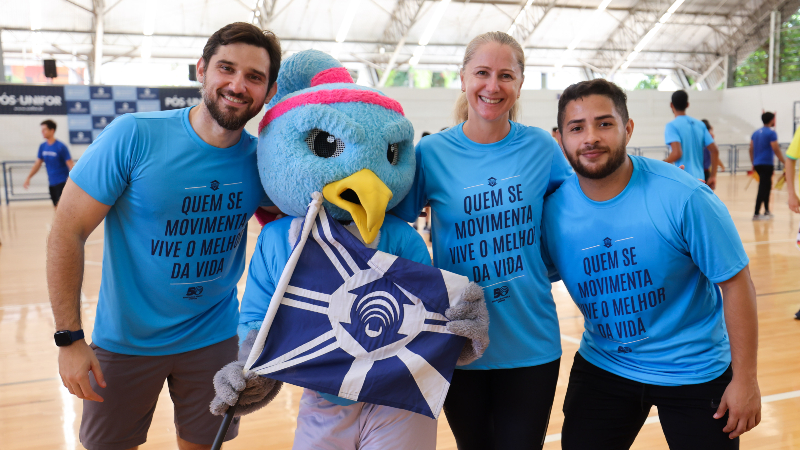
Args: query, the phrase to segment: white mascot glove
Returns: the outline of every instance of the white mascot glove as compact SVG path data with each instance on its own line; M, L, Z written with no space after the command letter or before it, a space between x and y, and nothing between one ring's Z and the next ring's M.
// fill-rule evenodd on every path
M251 330L240 347L239 354L239 360L228 364L215 374L213 381L216 394L210 405L210 412L215 415L224 415L230 406L238 405L234 417L249 414L262 408L274 399L282 386L282 382L260 376L250 371L243 373L244 365L256 338L258 330Z
M457 361L457 365L466 365L480 358L489 344L489 316L482 288L475 283L470 283L462 294L462 301L458 306L446 309L445 315L449 320L446 328L453 334L465 337L468 339Z

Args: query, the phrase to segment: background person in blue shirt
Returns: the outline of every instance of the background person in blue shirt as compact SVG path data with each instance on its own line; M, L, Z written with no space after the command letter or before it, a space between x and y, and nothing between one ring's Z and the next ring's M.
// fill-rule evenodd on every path
M689 106L688 95L684 90L678 90L672 94L672 100L670 106L675 118L665 126L665 143L671 147L671 152L664 162L673 163L677 166L683 165L686 172L698 179L704 179L703 164L703 150L707 147L711 154L710 173L707 180L708 186L714 190L716 183L717 162L719 158L719 151L706 127L702 122L687 115L686 110Z
M24 190L29 188L31 178L38 172L43 162L45 165L48 176L50 196L54 206L57 206L70 171L74 165L68 149L65 144L55 139L55 133L57 126L55 122L49 119L41 122L41 132L46 141L40 145L37 156L37 159L23 185Z
M275 92L281 52L276 36L250 24L238 22L221 28L208 39L196 67L203 100L198 106L176 110L122 115L105 128L72 169L48 239L47 277L59 348L59 374L69 392L84 400L80 432L81 443L89 450L124 450L144 444L160 392L166 381L175 407L176 442L181 450L209 449L223 419L212 415L208 407L215 394L212 382L215 372L237 357L238 298L236 286L245 268L248 220L260 204L268 202L257 171L256 138L243 131L245 124L259 113ZM80 300L86 238L105 220L102 276L91 347L83 340ZM237 436L238 419L228 433L227 439Z
M545 201L542 229L543 255L553 280L560 276L584 318L585 330L573 364L564 405L565 420L562 430L563 449L627 449L632 445L652 406L656 405L667 442L672 449L739 449L737 437L760 422L760 395L756 373L757 327L756 298L748 267L748 259L727 209L706 185L680 169L656 160L625 154L635 124L628 117L625 94L615 85L601 78L569 86L560 97L558 112L562 146L576 173Z
M705 147L703 151L703 159L704 179L707 185L709 180L710 175L711 157L711 153L708 147ZM710 123L707 119L702 119L703 124L705 125L713 140L715 138L713 128ZM724 171L725 167L720 158L718 158L718 168L720 171Z
M753 220L768 220L773 218L769 208L769 202L772 185L772 178L774 171L774 154L785 165L784 159L779 146L777 134L773 129L776 122L775 114L770 112L764 112L761 118L764 126L753 133L750 144L749 153L754 169L759 176L759 184ZM760 214L762 203L764 207L764 215Z
M421 209L429 202L432 211L431 226L434 266L466 276L484 288L491 325L489 331L491 343L481 358L456 370L443 408L459 449L530 449L542 447L556 388L561 352L558 318L540 251L541 214L544 197L554 191L572 172L557 142L544 130L516 123L517 102L524 77L524 52L514 38L503 32L489 32L476 37L467 46L461 71L462 92L456 105L457 125L422 139L418 144L415 180L408 194L392 211L407 222L415 220Z

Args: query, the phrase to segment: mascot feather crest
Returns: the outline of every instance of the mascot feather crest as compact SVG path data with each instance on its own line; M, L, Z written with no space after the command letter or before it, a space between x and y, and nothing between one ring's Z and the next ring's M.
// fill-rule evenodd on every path
M326 53L310 50L294 54L282 63L277 82L277 92L259 126L258 165L262 183L268 196L283 212L296 217L303 217L313 192L323 192L324 205L333 217L341 221L354 220L364 242L371 243L377 236L386 212L397 204L408 192L413 182L415 163L413 144L413 128L399 103L373 88L356 85L347 70L336 60Z

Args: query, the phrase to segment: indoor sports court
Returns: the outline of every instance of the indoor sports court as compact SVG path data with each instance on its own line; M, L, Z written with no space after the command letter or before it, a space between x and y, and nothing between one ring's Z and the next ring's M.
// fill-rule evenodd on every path
M156 330L154 323L169 322L171 311L183 315L186 301L193 302L202 297L203 287L210 293L222 277L228 281L226 301L244 313L253 297L244 297L248 281L268 274L266 298L275 290L286 289L282 262L250 274L250 260L261 258L269 262L269 251L281 254L282 244L257 243L265 216L254 217L250 210L228 216L229 223L235 215L237 234L219 249L203 241L201 253L241 252L235 261L242 257L243 274L229 268L221 277L223 261L197 268L196 277L185 283L181 278L195 275L194 260L184 266L161 257L158 263L172 271L162 273L147 267L162 252L170 252L168 241L159 249L163 223L170 219L165 235L186 234L179 227L179 221L206 210L201 195L213 189L209 211L240 208L234 189L238 183L223 181L216 166L204 172L203 166L157 157L168 162L163 173L146 180L166 190L179 189L172 197L140 196L134 206L147 213L159 214L158 235L149 243L125 228L125 221L145 213L119 212L103 194L104 179L115 179L117 166L98 164L98 152L110 147L109 138L130 117L184 117L183 126L194 129L193 139L212 146L207 134L197 129L191 112L211 108L206 80L224 80L210 71L253 65L254 58L225 53L225 61L211 64L220 54L214 52L206 62L202 53L211 35L228 24L243 22L273 33L280 42L281 70L289 73L293 60L314 49L313 57L339 61L326 69L327 81L318 74L298 92L282 92L281 75L276 72L278 87L271 108L254 101L251 114L239 124L213 128L228 138L224 147L246 141L247 133L253 136L250 162L232 170L254 174L257 152L260 172L252 177L259 192L294 192L283 188L272 191L267 179L284 168L261 171L268 141L281 126L298 131L299 146L314 157L335 158L346 152L351 142L404 131L407 135L399 145L389 141L388 167L404 167L416 145L416 164L438 151L436 145L444 146L445 138L462 129L461 121L453 118L454 105L466 96L468 117L460 137L470 139L468 123L499 108L503 119L513 104L519 111L508 116L515 124L539 128L536 140L561 151L556 156L566 164L572 161L565 134L572 132L565 121L558 135L547 137L558 126L559 100L570 85L597 79L612 81L627 94L627 112L633 123L631 140L621 147L631 159L660 161L673 159L677 141L681 158L693 158L691 142L665 139L667 125L683 115L708 122L699 132L700 150L712 148L702 137L709 133L718 151L718 167L714 190L696 186L728 210L731 219L708 215L701 218L711 249L721 241L711 239L730 219L748 259L757 313L757 380L760 391L760 423L739 437L741 449L800 449L800 351L797 344L800 333L800 214L790 210L799 186L796 159L800 149L800 69L800 1L792 0L556 0L552 1L520 0L213 0L198 2L183 0L36 0L18 1L0 0L0 71L4 76L0 83L0 165L2 172L0 190L0 334L11 340L0 355L0 449L65 449L104 448L100 443L85 446L81 426L85 402L71 393L59 373L59 356L64 348L78 343L69 341L59 349L51 336L62 328L57 327L50 296L79 296L80 325L89 344L94 336L146 347L144 342L126 338L128 320L136 327ZM457 185L458 192L445 196L451 203L465 201L456 205L463 217L456 219L455 227L446 228L446 201L432 194L416 203L431 205L433 220L421 217L409 224L414 228L413 239L423 240L435 267L456 272L481 286L488 309L488 332L492 339L483 357L496 355L492 347L511 348L518 344L493 334L492 326L503 326L498 311L524 279L546 279L544 263L533 269L513 259L526 251L524 232L504 240L507 232L490 228L486 236L494 236L494 253L500 244L508 244L508 259L499 259L484 272L470 271L453 246L449 254L440 242L472 243L468 226L477 227L481 213L495 206L494 196L473 196L468 190L479 186L511 193L511 201L523 201L519 183L515 192L501 183L511 183L523 165L496 149L501 164L508 166L508 175L492 172L471 154L450 172L443 169L444 189ZM554 395L542 449L562 448L562 430L566 419L563 409L576 353L590 333L584 327L592 314L583 303L579 309L563 281L555 281L551 287L557 325L550 323L549 334L562 350ZM312 385L303 388L286 381L277 396L263 408L241 418L237 437L223 444L225 449L264 449L319 448L308 444L299 444L295 434ZM157 404L142 419L124 402L116 408L120 422L135 422L139 433L147 436L142 449L176 449L177 415L169 390L175 378L171 376L157 396ZM48 249L56 248L50 231L58 232L87 210L77 208L75 186L99 205L111 206L110 216L95 215L101 222L81 243L83 266L71 264L72 259L48 257ZM286 106L293 99L302 98L318 109L342 101L372 107L360 119L354 110L343 109L354 118L343 122L356 131L338 133L314 122L314 113L300 125L287 125L281 121L307 105ZM113 286L120 297L132 298L155 289L163 297L175 286L182 291L175 306L162 302L166 316L136 323L140 316L135 305L126 313L98 311L98 304L113 305L116 296ZM502 69L495 85L488 81L504 53L481 54L481 45L471 46L474 37L498 30L518 42L525 60L513 51L511 68ZM658 406L653 406L630 447L634 449L673 449L682 447L669 445L659 417ZM435 448L441 450L459 449L448 415L448 402L442 398L437 410L429 400L430 410L437 416ZM302 191L321 166L300 167L299 175L291 175L296 166L285 163L287 179L298 180L298 196L308 198ZM638 226L658 203L655 199L644 208L618 217L615 227ZM71 274L72 279L82 280L78 293L62 284L48 286L48 270ZM324 89L351 89L362 95L353 100L320 99L313 94ZM221 83L218 92L227 111L239 108L229 99L252 100L249 93L239 95ZM625 346L639 341L630 337L609 355L609 359L636 362L636 352ZM267 95L274 78L267 66L248 81L236 81L242 87L263 77L259 99ZM632 322L621 321L610 324L609 333L634 336L644 332ZM510 385L493 387L491 395L514 401L524 389ZM403 203L384 203L380 213L401 224ZM689 340L707 338L695 332L692 323L682 322L673 333ZM537 320L520 323L513 333L537 334L544 326ZM724 324L723 306L726 299L711 288L708 298L717 302L716 318ZM296 288L287 277L289 304L297 306L297 292L310 296L311 289ZM209 320L211 330L200 328L180 332L182 339L219 331L219 327ZM451 355L450 369L442 369L439 362L424 365L445 375L449 387L456 354ZM662 356L662 365L681 364L690 356L674 348L675 358ZM297 224L289 231L286 258L303 232ZM164 133L162 148L167 152L182 145L181 140ZM118 263L137 248L152 258ZM665 285L695 283L680 276L666 274ZM175 330L149 333L167 344L174 338ZM455 321L441 313L429 313L425 323ZM368 337L380 336L371 319L362 317ZM140 386L130 380L123 387L135 402ZM329 242L331 237L314 228L304 236ZM688 94L688 106L675 108L677 90ZM403 122L404 126L373 125L385 116ZM464 172L483 170L472 185L465 184ZM698 251L687 231L685 255L692 256ZM338 442L342 435L337 430L321 436L324 442ZM418 190L420 173L415 174L413 162L407 178ZM328 155L317 149L325 135L332 146ZM145 350L141 355L159 357L185 351L163 352ZM525 444L520 441L502 448L538 448L539 443ZM482 367L480 358L470 363L489 372L514 366ZM393 236L382 229L376 249L387 252L380 242ZM499 140L472 139L495 150ZM129 173L122 183L128 187L139 180ZM340 400L349 399L343 386L339 394L327 393ZM278 207L289 203L281 199L260 206ZM548 174L552 174L549 167L539 171L546 187ZM231 325L221 331L228 338L237 332ZM381 140L380 161L385 164L386 145ZM273 229L285 218L264 224L264 229ZM95 330L97 314L105 314L104 323ZM450 241L444 237L452 228L459 234ZM704 168L709 171L715 156L712 151ZM349 256L338 256L344 267L358 265L345 261ZM514 419L498 413L495 423ZM367 426L361 423L363 442L367 443ZM58 170L56 156L69 163ZM469 247L464 246L463 259L470 262ZM180 445L208 445L187 439ZM724 347L725 357L740 350ZM541 233L542 218L538 216L534 223ZM536 265L541 263L541 250L535 251ZM476 239L473 252L484 254ZM606 236L605 247L613 252L611 240ZM379 101L362 93L375 91ZM219 44L222 52L236 44ZM322 369L317 373L333 373L340 369ZM672 227L681 235L685 224ZM147 153L137 147L136 159ZM382 444L367 446L362 448L388 448ZM565 107L567 119L572 115L569 104ZM279 135L287 141L293 131ZM344 225L352 221L333 216ZM221 203L214 207L215 195L219 195ZM740 242L733 240L728 245L738 248ZM645 189L644 198L656 197ZM424 383L416 379L424 396ZM221 215L217 232L224 227ZM120 188L119 199L124 197L125 188ZM202 225L212 232L216 225ZM474 70L476 60L485 61ZM762 134L769 136L762 147ZM665 386L681 385L677 383L659 383ZM362 231L358 242L366 242ZM706 361L709 365L728 362ZM410 258L411 253L394 255ZM619 126L624 134L626 121ZM196 179L199 184L183 184ZM507 42L499 48L512 48ZM397 287L410 297L406 288ZM727 334L723 346L729 346ZM407 396L419 396L417 390ZM600 446L595 448L629 448ZM208 411L207 400L202 412Z

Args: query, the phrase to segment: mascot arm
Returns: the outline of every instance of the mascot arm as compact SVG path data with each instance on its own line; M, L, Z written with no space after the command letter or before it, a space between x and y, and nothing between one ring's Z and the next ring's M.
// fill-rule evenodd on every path
M447 330L456 335L462 336L468 339L457 361L457 365L466 365L480 358L489 344L489 316L482 288L472 281L461 295L461 301L457 306L446 309L445 316L449 319Z
M416 157L416 163L414 181L408 193L390 212L392 214L407 222L411 223L416 221L424 207L428 204L428 200L426 190L425 174L420 149L421 144L417 144L415 151Z
M224 366L214 377L213 382L216 394L210 405L210 411L216 415L224 415L230 406L238 405L235 416L247 415L262 408L271 402L277 395L282 385L280 381L260 376L253 372L244 372L244 365L256 339L259 329L250 329L245 338L240 344L239 359Z
M386 220L391 221L393 225L402 230L402 233L387 233L387 237L391 238L394 234L403 237L396 245L392 245L388 252L397 256L430 266L433 264L426 244L420 235L413 227L402 221L399 221L393 217Z
M275 398L281 387L282 382L260 376L249 370L246 374L243 369L254 343L261 325L261 320L247 320L248 317L258 317L262 320L266 313L274 288L273 281L262 254L262 238L260 236L250 265L246 289L242 299L242 317L246 322L239 325L237 332L239 336L240 346L237 360L226 365L214 376L213 382L216 394L210 405L211 412L216 415L223 415L230 406L238 405L235 416L246 415L264 407Z

